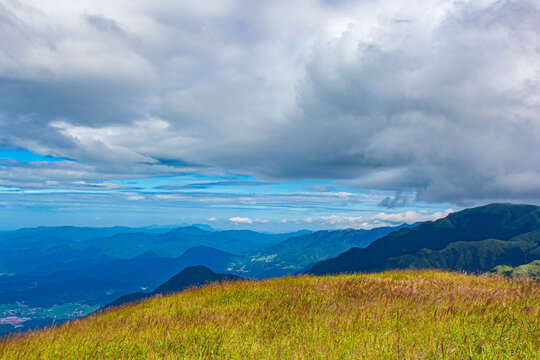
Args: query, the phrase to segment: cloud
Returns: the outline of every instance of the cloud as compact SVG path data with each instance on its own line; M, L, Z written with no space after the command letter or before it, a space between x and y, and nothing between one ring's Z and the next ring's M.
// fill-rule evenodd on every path
M145 198L144 196L140 195L130 195L126 197L127 200L134 201L144 200Z
M73 160L72 164L33 165L18 169L6 182L14 186L36 186L34 178L66 183L66 178L87 181L147 176L167 176L187 172L242 173L269 181L339 179L353 187L417 193L417 200L463 204L492 200L540 201L540 164L530 152L540 144L540 5L535 1L412 1L405 3L384 0L334 3L311 0L249 3L237 1L209 2L184 1L180 9L175 2L109 1L44 1L31 5L9 0L0 4L0 115L0 147L25 149ZM401 203L394 196L380 204L390 208Z
M252 219L245 217L232 217L228 220L232 223L237 224L263 224L268 223L268 220L264 219L258 219L260 218L254 219L252 221Z
M540 103L536 90L540 85L540 53L536 50L540 44L540 35L535 24L540 17L538 5L531 2L493 2L482 5L472 3L448 4L446 11L424 18L415 15L418 6L413 6L407 23L391 23L392 12L382 16L377 24L366 37L366 26L359 22L353 22L341 36L317 41L312 49L312 56L306 63L306 74L299 86L298 104L303 112L291 124L290 134L303 134L297 138L288 140L311 162L299 167L295 158L275 158L288 168L274 168L282 175L300 172L299 176L323 176L323 172L339 177L354 178L353 184L358 187L417 191L420 199L432 201L453 201L510 198L538 198L540 187L528 186L526 191L518 190L518 178L502 182L510 174L540 175L540 167L532 162L527 149L540 141ZM511 20L523 17L517 24Z
M417 222L432 221L442 218L453 212L452 208L439 212L429 213L421 211L415 211L411 210L397 213L385 213L383 212L372 215L364 216L348 216L334 215L315 217L308 217L301 219L282 219L281 223L311 224L316 223L337 228L371 229L376 227L387 226L393 226L405 223L412 224Z
M237 224L253 224L254 221L249 218L241 217L232 217L228 220L231 222Z
M398 207L403 207L407 205L408 203L408 197L402 193L403 192L397 191L391 199L391 197L387 197L382 200L378 203L378 206L385 207L390 209Z
M327 184L308 184L310 185L306 185L304 188L309 191L320 192L330 192L335 191L335 187L332 186Z
M212 216L212 217L205 218L207 219L205 220L209 222L213 222L217 221L217 218Z
M124 171L119 172L114 170L123 170L127 164L120 164L116 167L105 166L101 164L70 161L40 161L20 162L13 160L0 160L0 186L7 186L25 189L31 188L36 189L81 189L104 190L135 190L137 187L118 185L111 181L103 179L117 180L122 179L147 177L153 175L156 167L160 167L163 174L176 175L191 171L187 168L177 168L159 164L154 165L144 164L131 164L130 172Z
M269 182L253 181L234 180L232 181L210 181L206 182L196 183L177 185L161 185L156 187L156 189L163 190L172 190L195 189L205 189L215 187L241 187L262 186L270 184Z

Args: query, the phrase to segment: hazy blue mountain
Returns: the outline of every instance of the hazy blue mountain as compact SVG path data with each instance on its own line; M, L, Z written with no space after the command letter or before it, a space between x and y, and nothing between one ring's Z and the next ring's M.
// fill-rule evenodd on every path
M453 213L440 220L423 223L413 228L403 229L389 234L375 241L365 249L353 248L334 258L318 263L308 271L312 274L327 274L347 272L363 272L378 271L395 267L437 267L450 269L479 270L488 270L494 266L508 262L515 265L521 264L540 258L538 253L540 221L540 208L531 205L492 204Z
M57 227L46 227L26 228L17 230L0 232L0 246L5 248L16 249L48 247L58 245L63 245L75 241L83 241L102 237L106 237L121 233L133 233L142 231L138 228L124 227L120 226L99 228L97 227L86 227L61 226ZM146 228L144 232L158 234L166 231L166 229L154 229Z
M229 269L233 268L244 261L246 258L205 246L197 246L187 250L176 260L184 267L199 265L202 265L216 272L226 272L230 271Z
M150 234L142 232L132 233L119 233L109 237L94 239L84 242L76 243L72 245L75 249L81 250L87 248L93 248L98 249L104 254L111 257L130 258L151 250L162 256L168 256L175 257L180 255L188 249L197 246L205 246L240 255L249 255L258 253L277 243L286 239L297 233L274 234L260 233L247 230L210 231L194 226L176 228L164 234Z
M115 289L122 289L129 291L129 288L125 282L104 281L99 281L89 278L79 278L68 281L48 283L38 283L28 288L20 290L0 292L0 304L10 304L18 302L23 302L28 305L34 307L48 307L58 304L84 301L87 304L99 304L105 302L109 299L114 298Z
M23 229L0 233L0 274L4 273L29 274L44 271L48 273L62 269L63 265L73 261L82 262L96 262L106 257L102 250L92 245L93 240L99 238L105 238L122 233L127 235L139 232L142 230L126 227L111 227L103 228L81 227L64 226L60 227L42 227ZM148 234L159 234L164 230L146 230ZM55 269L47 268L50 266Z
M195 265L203 265L217 271L225 272L236 264L241 263L244 258L204 246L199 246L188 250L178 258L163 258L152 252L148 252L130 259L110 259L85 267L68 271L63 271L43 276L0 276L0 304L18 301L37 306L49 306L53 304L69 302L89 302L96 303L108 301L122 293L126 293L145 288L153 288L183 269Z
M241 280L242 278L235 275L216 273L206 267L200 265L198 266L192 266L185 269L164 283L160 285L153 291L149 293L137 292L120 297L105 307L117 306L129 302L137 301L149 297L159 294L165 294L182 291L190 287L199 286L213 282L220 281L232 281Z
M61 227L45 227L27 228L0 233L0 245L9 247L13 249L17 248L36 247L63 244L69 241L81 241L99 237L103 237L112 235L116 233L125 232L131 232L133 228L123 227L97 228L88 227L59 226Z
M304 231L300 232L290 233L271 234L267 233L261 233L248 230L229 230L227 231L223 231L215 232L213 236L206 245L218 249L240 255L250 255L264 250L276 244L300 233L304 233Z
M59 272L75 271L78 269L90 267L93 265L109 260L113 260L115 259L104 255L95 256L87 258L65 259L58 259L58 261L52 263L48 262L45 264L35 267L28 268L28 265L21 269L20 273L24 275L31 276L44 276L53 274Z
M245 230L217 231L208 226L196 225L173 228L165 227L150 227L140 228L118 227L99 228L66 226L58 227L42 227L0 232L0 274L37 275L49 274L60 271L68 271L92 265L111 258L129 259L152 250L160 257L176 257L182 255L187 249L198 246L205 246L240 255L254 255L292 236L306 233L306 231L292 233L276 234L259 233Z
M217 230L210 226L206 224L194 224L190 226L201 228L200 229L213 232L213 231L217 231Z
M11 249L5 246L0 253L0 274L26 274L35 273L38 268L50 272L44 268L54 264L58 267L62 263L67 263L71 261L84 262L88 262L92 263L104 258L104 255L101 250L92 247L80 249L74 249L69 245L53 245L55 246L20 249Z

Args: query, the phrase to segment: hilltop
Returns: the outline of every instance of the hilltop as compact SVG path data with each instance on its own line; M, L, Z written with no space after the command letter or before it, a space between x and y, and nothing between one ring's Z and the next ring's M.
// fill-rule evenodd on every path
M181 358L198 359L392 359L457 359L474 358L537 359L540 354L540 287L538 282L528 279L516 279L489 274L480 276L425 270L320 277L306 276L278 278L262 281L247 280L208 285L165 296L157 296L138 303L114 308L52 328L12 337L0 342L0 359L33 359L46 358L81 359L171 359Z
M199 265L195 266L187 267L164 283L160 285L153 291L149 293L139 292L125 295L117 299L105 307L108 307L121 305L125 303L137 301L157 295L162 295L181 291L187 288L199 286L209 283L227 281L235 281L242 280L242 278L235 275L216 273L204 266Z

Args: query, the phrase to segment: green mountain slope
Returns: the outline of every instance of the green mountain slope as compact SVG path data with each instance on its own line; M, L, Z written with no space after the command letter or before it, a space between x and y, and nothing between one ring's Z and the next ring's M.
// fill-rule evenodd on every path
M412 267L434 267L461 270L488 270L494 266L507 262L515 266L540 258L538 247L540 240L540 208L531 205L492 204L453 213L440 220L423 223L413 228L399 230L377 240L365 249L354 248L334 258L320 262L308 271L313 274L328 274L346 272L362 272L377 271L397 267L401 268Z
M529 255L529 251L535 247L531 242L523 241L518 241L512 242L493 239L488 239L475 242L456 242L452 243L445 248L439 251L435 251L428 249L422 249L418 253L399 257L391 258L387 261L388 268L419 268L456 269L475 272L480 271L488 271L499 264L518 265L528 261Z
M502 265L497 266L491 270L491 272L513 277L526 277L535 279L540 281L540 260L536 260L526 264L514 268L510 266Z

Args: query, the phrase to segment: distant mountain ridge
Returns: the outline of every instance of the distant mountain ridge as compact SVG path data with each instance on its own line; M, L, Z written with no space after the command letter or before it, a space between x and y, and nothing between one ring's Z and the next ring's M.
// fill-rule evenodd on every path
M394 268L438 268L474 271L487 271L498 265L518 266L540 258L538 248L540 241L540 207L531 205L491 204L453 213L442 219L423 223L415 227L397 231L380 238L364 249L353 248L334 258L318 263L307 272L316 275L353 272L371 272Z
M104 307L106 308L121 305L130 302L138 301L159 294L167 294L182 291L190 287L199 286L214 282L233 281L242 280L243 278L230 274L226 274L216 273L204 266L200 265L196 266L191 266L186 268L176 275L172 277L167 281L159 286L153 291L149 293L139 292L126 295L119 298Z
M190 248L202 245L238 255L247 255L261 251L290 237L297 233L268 234L245 230L208 231L195 226L188 226L173 229L165 233L157 234L152 234L144 232L128 233L118 233L108 237L97 238L84 242L72 243L74 250L81 250L89 248L99 249L103 254L112 257L130 258L150 250L156 252L159 256L175 257L180 255Z

